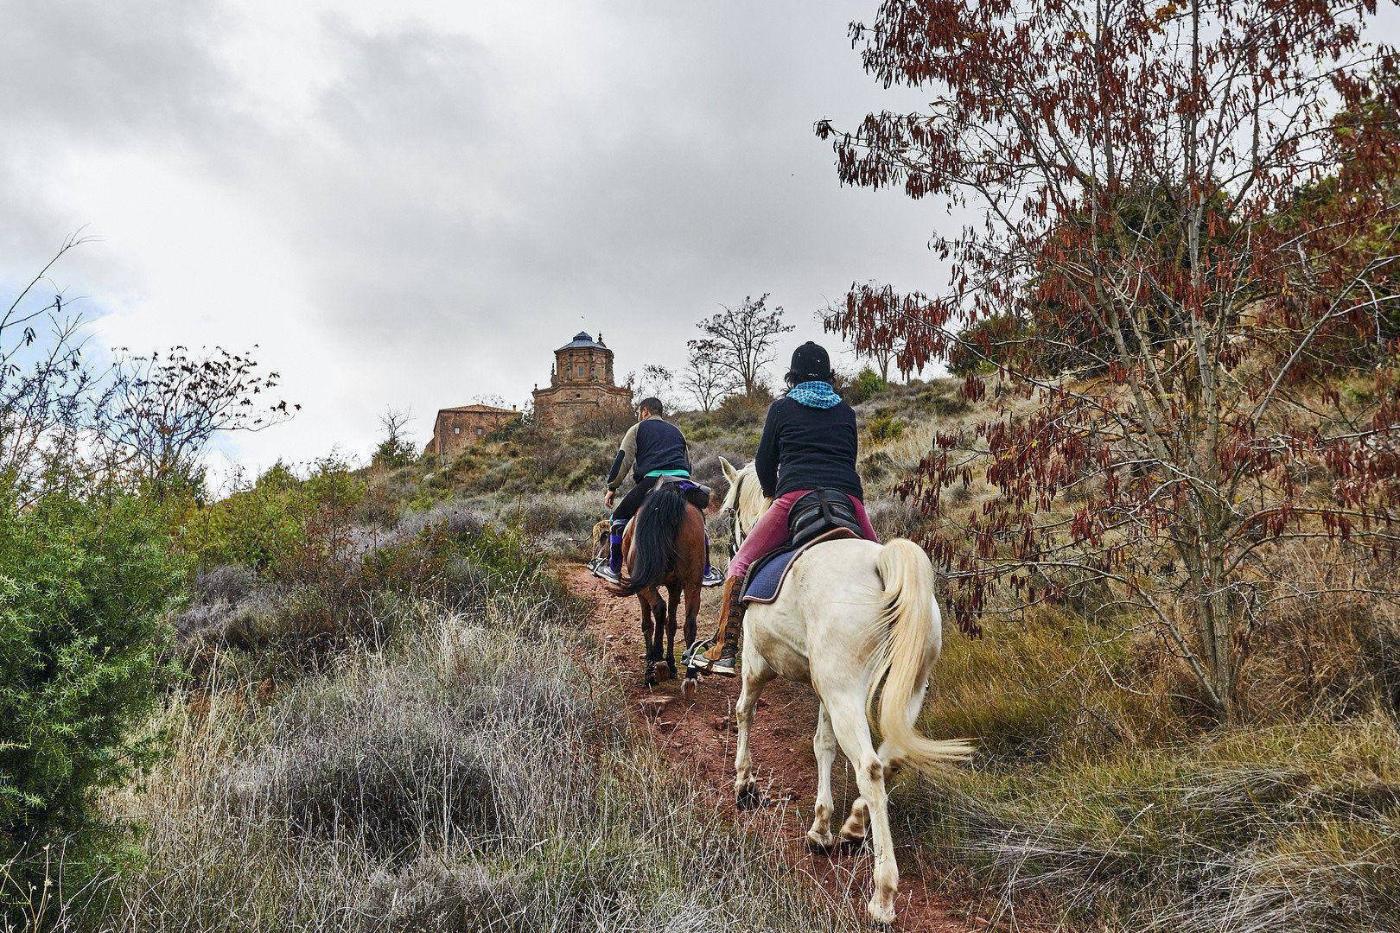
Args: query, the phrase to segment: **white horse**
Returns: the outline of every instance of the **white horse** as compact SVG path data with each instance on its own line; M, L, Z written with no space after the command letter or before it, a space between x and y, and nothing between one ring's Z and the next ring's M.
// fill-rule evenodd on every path
M935 773L972 755L968 740L930 740L913 729L941 646L941 615L933 594L934 570L925 552L908 539L895 539L883 545L861 539L844 539L815 544L794 562L776 602L749 604L744 618L741 663L742 684L736 706L737 740L735 792L741 809L758 802L748 740L753 710L766 683L776 676L811 684L821 704L813 744L818 770L814 821L806 836L813 845L828 849L838 841L832 833L832 770L838 745L854 768L860 794L839 833L848 842L861 842L869 830L874 856L874 892L867 908L871 918L882 925L894 921L898 875L887 811L887 783L892 772L902 765ZM772 502L764 497L752 463L741 471L720 458L729 487L722 509L732 514L736 547ZM877 724L883 739L877 751L871 738L871 721Z

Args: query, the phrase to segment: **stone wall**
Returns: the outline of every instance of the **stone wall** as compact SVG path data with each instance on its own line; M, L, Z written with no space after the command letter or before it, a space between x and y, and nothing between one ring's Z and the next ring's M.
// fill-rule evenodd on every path
M461 409L447 409L439 411L434 427L434 433L428 452L444 457L450 457L469 447L474 446L494 431L522 417L519 412L482 406L473 406Z
M631 393L628 389L606 385L594 385L578 384L538 391L534 392L535 420L540 426L553 430L562 430L607 416L627 418L631 410Z

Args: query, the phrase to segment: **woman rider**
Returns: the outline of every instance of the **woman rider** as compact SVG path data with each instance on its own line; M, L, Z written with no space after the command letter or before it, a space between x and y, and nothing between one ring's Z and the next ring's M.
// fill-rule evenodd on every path
M810 341L795 350L785 378L789 391L770 405L754 463L764 496L773 500L730 562L724 584L717 634L712 645L700 644L691 649L691 664L700 669L734 677L745 606L742 602L742 582L750 567L759 559L784 545L788 539L788 515L796 501L815 489L835 490L848 495L865 538L878 540L864 508L862 483L856 471L857 433L855 413L832 388L833 375L827 350Z

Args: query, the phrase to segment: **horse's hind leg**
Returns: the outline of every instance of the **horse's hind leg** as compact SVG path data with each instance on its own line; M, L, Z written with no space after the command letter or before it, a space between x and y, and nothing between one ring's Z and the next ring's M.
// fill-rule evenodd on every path
M742 683L735 711L737 730L735 769L736 773L735 784L736 804L739 809L752 809L761 803L753 774L749 748L749 729L754 708L766 683L773 678L774 673L756 650L752 648L753 639L745 639L741 658Z
M867 907L870 918L878 924L889 924L894 920L898 874L888 816L884 763L876 753L871 739L863 695L852 695L828 698L827 705L835 735L844 753L854 766L858 788L868 808L870 825L870 840L874 853L874 891Z
M683 642L687 648L696 642L698 623L698 615L701 603L701 588L698 584L688 583L684 589L686 615ZM691 698L698 686L698 681L694 668L688 667L682 686L683 695Z
M674 677L677 669L674 650L674 642L677 626L677 612L681 590L680 586L672 586L667 589L668 596L666 607L666 645L664 659L668 668L668 676Z
M653 620L653 609L648 595L644 592L637 595L641 606L641 626L645 650L643 668L645 686L656 686L653 664L655 659L656 648L654 646L653 632L655 627Z
M667 621L666 603L659 589L652 590L651 599L653 622L653 636L652 640L653 652L651 659L653 678L669 676L671 672L668 661L664 671L660 670L665 659L663 653L665 642L664 638Z
M814 821L807 834L810 844L823 849L829 848L836 842L830 830L833 805L831 784L833 766L837 750L837 743L824 702L819 709L819 718L813 744L818 771Z

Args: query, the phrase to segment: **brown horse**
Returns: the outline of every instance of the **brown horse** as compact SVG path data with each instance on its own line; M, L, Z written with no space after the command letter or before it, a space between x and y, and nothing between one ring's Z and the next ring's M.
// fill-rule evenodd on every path
M640 510L625 532L622 546L624 586L610 588L618 596L637 595L641 605L641 622L646 651L644 678L649 687L657 683L657 668L664 663L667 677L674 676L677 668L674 653L678 603L684 595L686 610L684 645L692 644L696 637L702 578L706 561L705 526L703 513L686 499L676 483L664 483L646 497ZM693 677L687 678L682 688L688 696L696 687ZM665 600L660 592L663 586L668 590Z

